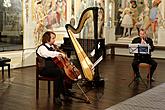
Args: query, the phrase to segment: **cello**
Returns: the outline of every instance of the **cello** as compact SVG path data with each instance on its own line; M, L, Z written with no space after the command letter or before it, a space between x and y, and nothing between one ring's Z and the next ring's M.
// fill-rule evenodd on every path
M81 78L81 74L79 70L77 69L75 65L73 65L73 64L65 55L65 57L61 55L57 56L59 57L54 57L53 60L59 67L64 69L65 72L67 77L72 80L76 81L80 78ZM77 85L80 90L81 90L83 94L86 98L87 99L86 102L90 103L90 101L88 97L78 83L77 81L77 84ZM58 49L56 45L54 45L55 49L57 49L57 51L59 51L63 53L65 53L59 49L59 47Z
M58 56L53 58L54 63L56 63L59 68L63 68L66 74L69 78L70 79L75 81L78 80L79 77L81 77L81 73L80 72L77 68L67 57L66 55L65 57L61 55ZM64 53L63 51L59 49L55 44L54 46L56 50L61 52Z

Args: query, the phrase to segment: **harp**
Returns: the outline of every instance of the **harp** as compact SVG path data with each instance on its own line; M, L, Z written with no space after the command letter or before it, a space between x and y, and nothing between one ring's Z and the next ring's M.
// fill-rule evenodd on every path
M94 70L93 68L94 64L92 62L84 51L83 49L77 40L75 36L74 38L74 34L76 34L80 33L84 26L84 25L89 18L92 18L93 19L94 37L95 41L94 39L95 47L95 53L99 52L98 51L98 12L99 8L97 7L90 7L83 11L83 12L80 18L77 28L75 28L71 25L70 24L66 24L66 26L65 26L70 39L71 39L71 41L73 45L76 52L76 54L79 60L82 70L83 74L87 80L88 79L90 81L97 79L101 78L100 77L98 71L98 67L96 66ZM96 56L99 54L95 54L95 58L98 59L99 56Z

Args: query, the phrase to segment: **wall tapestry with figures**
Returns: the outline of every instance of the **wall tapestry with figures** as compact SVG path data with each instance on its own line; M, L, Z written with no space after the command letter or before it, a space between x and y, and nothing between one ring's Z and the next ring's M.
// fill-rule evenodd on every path
M63 26L66 24L67 16L67 4L66 0L32 0L32 4L34 4L33 7L33 19L36 23L36 25L34 30L35 44L38 45L41 43L41 37L44 31L49 29L54 30L55 30L55 28L65 27Z
M155 44L159 43L158 42L158 29L160 25L161 27L162 22L161 22L163 18L159 8L159 4L160 5L162 1L160 0L124 0L125 2L121 1L123 0L118 0L116 6L117 7L116 10L116 26L115 31L116 41L122 42L126 41L127 43L128 41L130 42L134 37L138 35L140 27L146 30L147 30L148 35L152 38Z
M102 0L99 2L95 2L94 0L88 1L90 0L73 0L69 1L65 0L32 0L32 18L36 25L34 30L33 35L35 38L35 45L38 46L41 42L41 38L44 31L49 29L54 30L58 30L62 27L64 28L67 21L69 21L74 18L75 22L78 23L81 15L84 10L89 7L96 6L104 8L104 2ZM92 24L90 20L88 20L87 25L83 31L82 36L83 34L83 38L90 38L90 36L93 36L93 29L91 29L92 25L91 27ZM100 27L98 31L100 32L100 35L98 36L102 36L102 32L101 27L103 27L102 23L103 21L104 23L103 16L104 17L102 13L103 13L103 11L99 11L99 19L101 22L99 22L99 27ZM67 12L68 8L69 10L71 6L71 10L68 14ZM67 17L69 14L71 18L67 18ZM81 38L81 35L80 36Z

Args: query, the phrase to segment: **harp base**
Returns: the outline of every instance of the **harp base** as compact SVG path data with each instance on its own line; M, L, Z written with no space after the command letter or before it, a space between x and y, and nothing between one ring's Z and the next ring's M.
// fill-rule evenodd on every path
M104 87L105 83L104 79L103 78L99 78L99 79L91 81L86 82L86 86L91 87Z

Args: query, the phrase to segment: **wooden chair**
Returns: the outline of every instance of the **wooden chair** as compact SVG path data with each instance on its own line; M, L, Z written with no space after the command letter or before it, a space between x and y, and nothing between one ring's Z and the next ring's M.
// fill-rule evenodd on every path
M139 66L139 68L143 68L147 70L146 71L149 81L150 81L150 64L144 63L140 63Z
M44 61L43 63L43 58L39 57L37 57L36 60L36 98L38 101L39 97L39 81L47 81L48 83L48 96L50 97L51 82L52 80L53 82L53 101L55 101L55 82L56 78L54 77L49 77L41 76L40 73L42 71L43 67L44 63L43 65Z
M137 66L139 66L139 69L146 69L146 72L148 77L147 77L150 85L151 81L150 80L150 65L146 63L141 63ZM145 86L148 87L148 86L145 82L141 76L140 75L140 79ZM133 80L129 83L128 87L129 86L137 79L135 79L135 75L134 73Z

